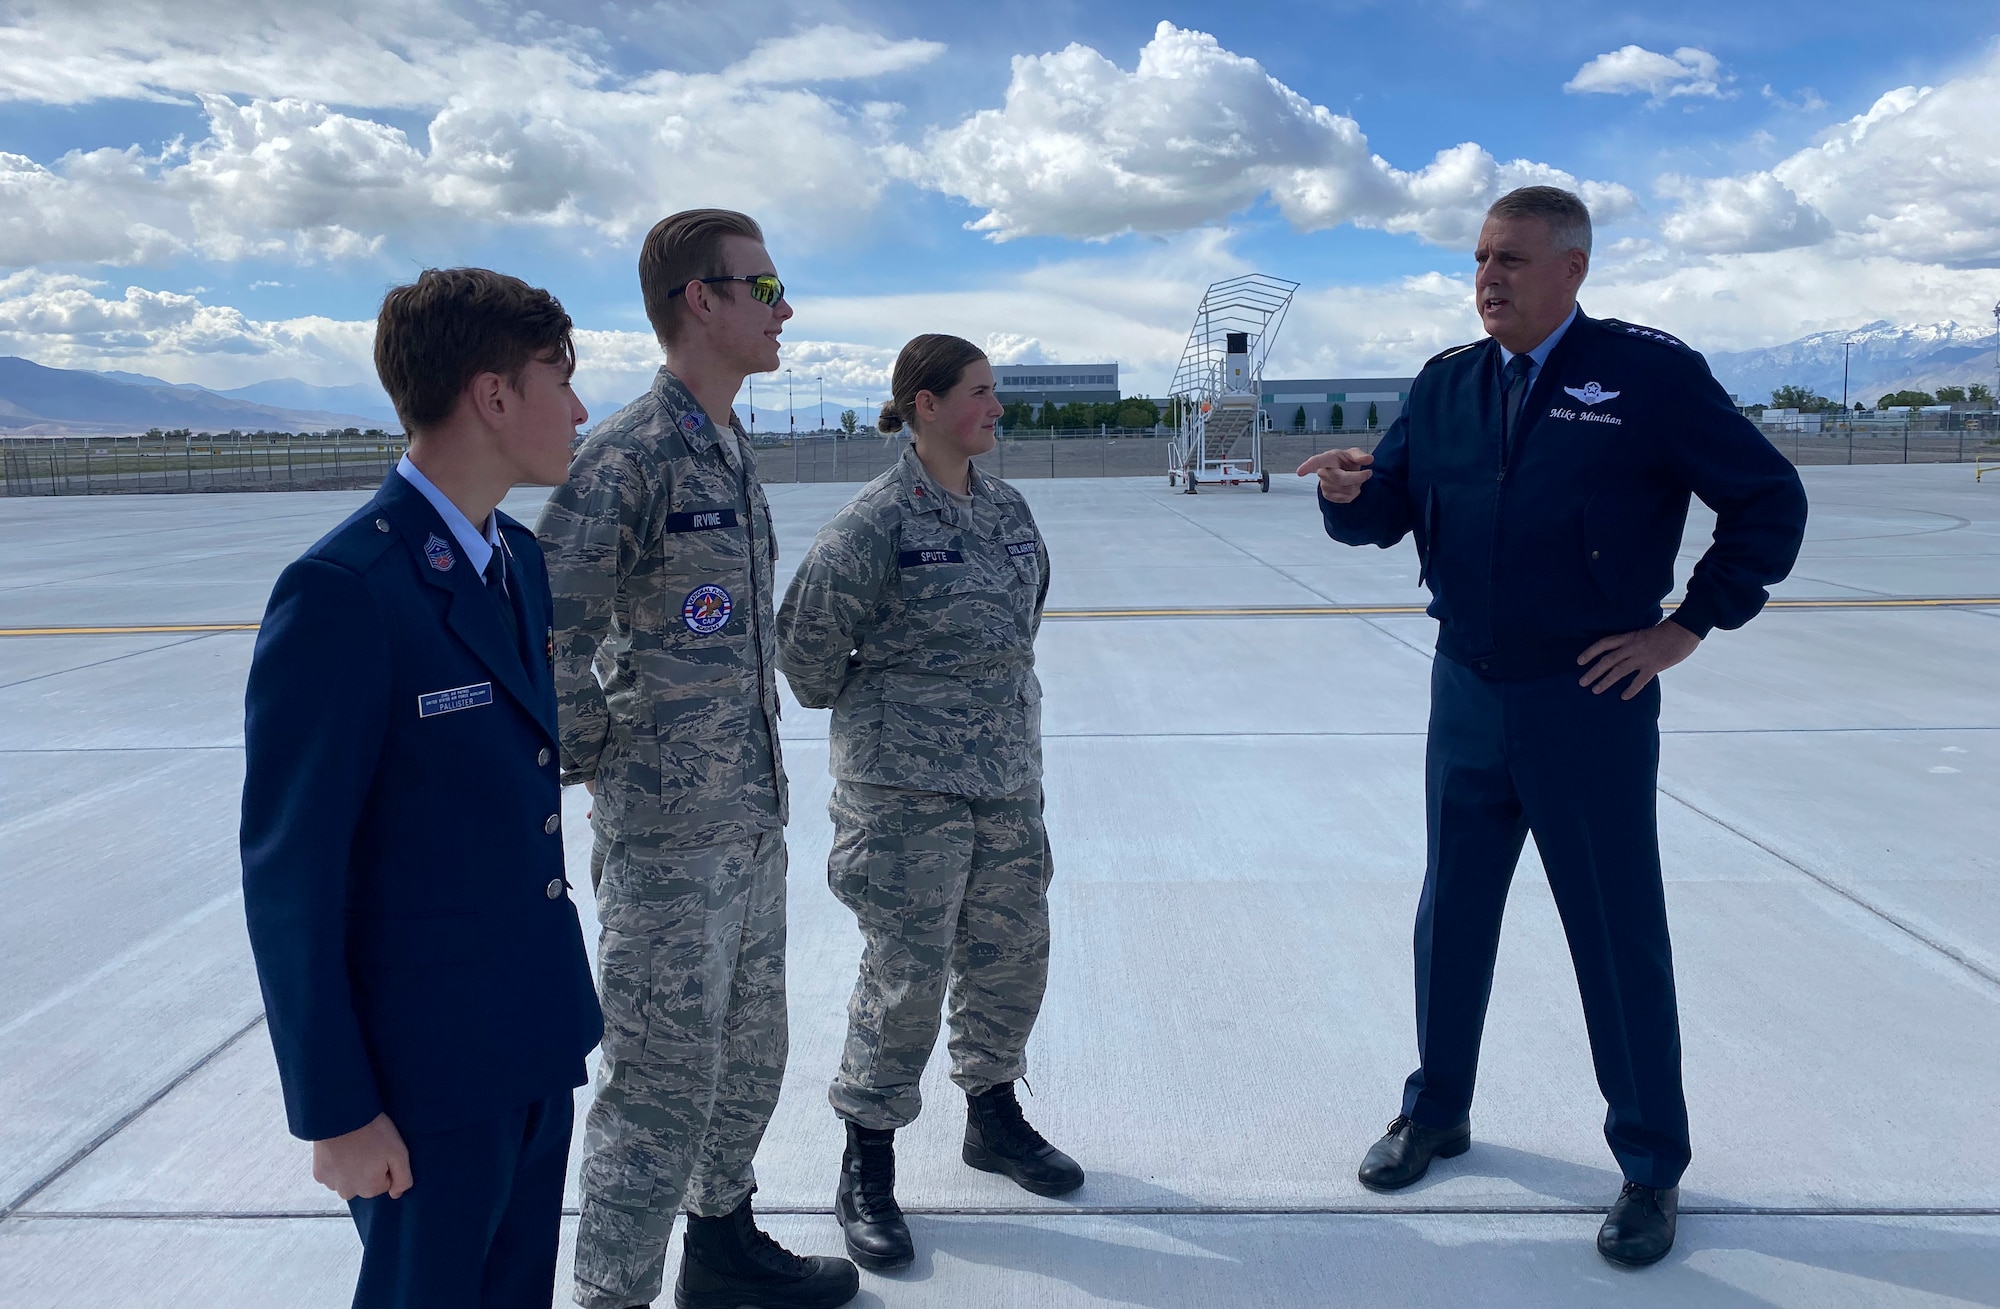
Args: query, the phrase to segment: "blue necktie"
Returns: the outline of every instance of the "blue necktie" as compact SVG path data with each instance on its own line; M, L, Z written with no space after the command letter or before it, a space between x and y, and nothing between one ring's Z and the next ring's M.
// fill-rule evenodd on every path
M502 548L497 547L492 551L483 577L489 593L497 603L513 649L518 657L522 657L525 665L526 661L521 649L520 624L514 608L506 578Z
M1523 407L1529 388L1529 378L1534 366L1533 358L1526 354L1516 354L1508 362L1504 370L1502 449L1502 464L1504 469L1521 419Z

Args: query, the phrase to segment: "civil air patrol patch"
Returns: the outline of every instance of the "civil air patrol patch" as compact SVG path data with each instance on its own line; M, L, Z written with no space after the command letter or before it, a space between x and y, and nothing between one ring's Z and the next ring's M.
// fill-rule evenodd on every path
M689 630L702 635L712 634L725 626L733 611L733 602L729 593L718 585L706 584L693 589L685 598L682 609L683 621Z
M704 420L701 414L694 412L689 412L682 417L680 424L683 431L688 434L693 434L700 430Z
M455 566L455 554L450 545L435 534L430 534L424 545L424 551L432 567L438 572L448 572Z
M421 694L417 697L419 717L423 718L493 704L493 694L491 682L485 682L429 693Z
M1599 403L1617 398L1622 392L1603 390L1598 382L1592 380L1581 388L1563 387L1565 392L1587 406L1593 406Z

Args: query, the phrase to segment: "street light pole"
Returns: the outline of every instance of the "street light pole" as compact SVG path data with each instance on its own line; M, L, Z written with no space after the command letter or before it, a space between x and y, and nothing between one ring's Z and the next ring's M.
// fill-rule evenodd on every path
M1848 340L1843 340L1843 387L1842 402L1843 426L1849 426L1851 412L1848 399L1849 389L1849 370L1848 357L1852 342Z
M819 407L818 430L822 432L826 431L824 408L824 398L823 375L815 375L815 380L819 385Z
M753 439L755 435L756 419L754 388L755 373L748 376L749 392L750 423L751 433Z
M788 416L788 429L795 437L795 418L793 414L794 407L792 397L793 370L786 367L785 372L787 380Z

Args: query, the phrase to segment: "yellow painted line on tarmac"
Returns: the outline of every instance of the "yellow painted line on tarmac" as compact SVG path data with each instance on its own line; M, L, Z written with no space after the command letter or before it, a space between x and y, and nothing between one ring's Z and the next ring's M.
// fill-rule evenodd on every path
M1246 606L1072 609L1046 609L1045 618L1066 620L1229 617L1410 616L1427 612L1422 605L1279 606ZM1802 610L1839 609L1967 608L2000 607L2000 596L1980 597L1868 597L1812 599L1773 599L1766 604L1768 609Z
M71 626L0 628L0 637L70 636L100 636L154 634L196 634L258 631L260 624L252 623Z
M1270 606L1203 606L1134 608L1048 609L1044 617L1057 620L1363 616L1417 616L1426 612L1422 605ZM2000 596L1882 597L1770 600L1767 609L1800 610L1850 609L1856 610L1971 608L2000 608ZM0 629L0 637L61 637L174 634L242 633L259 631L260 623L235 623L17 627Z

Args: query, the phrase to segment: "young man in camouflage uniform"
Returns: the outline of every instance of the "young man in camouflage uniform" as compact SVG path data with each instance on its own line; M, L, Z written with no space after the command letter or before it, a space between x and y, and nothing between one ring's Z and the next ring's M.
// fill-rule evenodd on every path
M831 707L834 836L829 884L859 920L865 943L841 1067L829 1093L849 1138L835 1204L850 1255L872 1269L911 1263L915 1250L894 1194L893 1136L920 1112L919 1084L948 1004L953 1081L969 1096L963 1160L1043 1195L1061 1195L1083 1184L1083 1170L1027 1125L1013 1091L1046 987L1050 940L1047 892L1052 866L1042 816L1040 698L1032 651L1050 581L1046 552L1026 503L1016 489L971 467L970 458L993 447L993 421L1001 414L985 354L956 336L923 336L906 346L896 365L882 430L911 426L917 436L897 465L861 491L819 534L788 591L779 619L780 663L802 704Z
M772 613L775 552L768 506L732 402L746 375L778 367L778 336L791 313L755 222L731 211L694 210L667 217L646 238L639 264L645 307L667 357L649 392L595 428L537 525L550 562L564 782L591 786L600 925L599 984L607 1022L596 1097L587 1115L574 1298L587 1309L628 1309L659 1295L673 1222L684 1205L689 1217L675 1302L682 1308L839 1306L855 1294L859 1277L846 1260L794 1257L754 1226L752 1158L776 1105L788 1046L785 988L786 785L780 753Z

